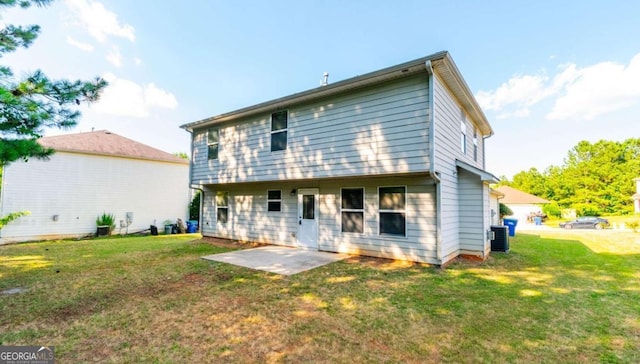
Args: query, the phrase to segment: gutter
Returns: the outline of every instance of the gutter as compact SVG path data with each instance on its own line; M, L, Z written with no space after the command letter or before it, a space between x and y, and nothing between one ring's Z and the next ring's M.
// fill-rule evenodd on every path
M298 104L312 101L326 97L379 83L390 80L407 76L413 74L424 72L424 66L426 61L435 61L445 59L448 53L444 51L397 65L327 85L308 90L243 108L227 113L207 118L179 126L186 130L192 130L219 123L274 110L280 108L286 108L293 104Z
M442 243L442 224L441 189L440 178L435 170L435 132L434 87L434 74L431 60L426 60L425 65L428 77L429 95L428 99L429 115L428 121L429 133L429 168L428 173L435 182L436 188L436 258L442 265L442 255L441 251Z

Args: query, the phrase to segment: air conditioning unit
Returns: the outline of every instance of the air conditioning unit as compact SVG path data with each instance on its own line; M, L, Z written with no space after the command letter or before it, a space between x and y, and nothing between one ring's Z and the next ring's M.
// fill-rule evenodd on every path
M504 226L492 225L490 228L493 233L493 238L491 241L491 251L504 252L509 252L509 240L508 227Z

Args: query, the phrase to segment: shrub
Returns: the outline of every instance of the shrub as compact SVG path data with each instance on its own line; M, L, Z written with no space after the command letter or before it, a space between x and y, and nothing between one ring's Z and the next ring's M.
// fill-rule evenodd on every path
M562 212L560 208L557 203L556 201L543 205L542 210L546 215L551 216L558 218L558 219L562 217Z
M513 211L506 205L502 203L500 203L499 206L500 217L509 216L513 215Z
M628 222L627 225L633 232L637 232L639 227L640 227L640 223L637 221L631 221L633 222Z
M599 216L601 215L601 211L595 204L587 203L578 203L573 205L573 207L576 211L577 216Z
M194 196L190 204L189 205L189 220L199 220L200 208L201 192L197 191Z
M115 215L111 214L103 213L103 214L98 216L96 220L96 221L97 226L109 226L109 233L111 233L115 228Z
M23 216L30 215L30 211L21 211L19 212L14 212L2 217L0 217L0 229L7 224Z

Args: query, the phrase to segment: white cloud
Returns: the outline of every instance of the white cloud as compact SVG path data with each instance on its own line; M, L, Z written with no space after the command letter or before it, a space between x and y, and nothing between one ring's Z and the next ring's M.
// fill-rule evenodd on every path
M122 66L122 56L118 47L117 46L113 46L111 50L106 56L107 61L113 65L118 68Z
M93 110L99 113L113 115L145 118L149 116L151 109L155 108L174 109L179 105L174 95L167 91L158 88L153 82L146 85L141 85L129 80L119 78L111 73L107 73L102 77L109 82L109 85L104 91L99 101L92 106Z
M148 106L154 106L172 109L176 108L178 105L177 101L174 95L168 92L157 87L153 82L144 87L144 93L145 101Z
M137 65L137 66L142 64L142 59L138 58L140 57L135 57L134 60L134 64Z
M86 27L88 31L94 38L100 42L104 42L108 36L114 36L129 39L132 43L135 39L135 28L128 24L120 24L116 14L106 9L103 4L97 1L89 0L66 0L65 3L78 18L82 25Z
M628 107L640 101L640 88L636 85L640 77L640 54L636 54L627 67L613 62L604 62L583 68L579 68L574 64L561 65L557 74L551 79L543 73L536 75L519 75L512 78L492 91L480 91L475 95L483 109L496 111L498 119L511 118L519 118L529 116L531 107L548 98L555 98L552 110L545 115L548 120L563 120L571 118L584 119L592 119L602 114Z
M518 116L523 117L529 115L529 107L537 103L547 96L545 85L548 81L548 77L544 75L525 75L512 78L498 87L495 91L478 91L476 98L484 110L504 111L498 116L499 118L514 117ZM508 107L508 112L503 110Z
M90 52L94 49L93 45L86 43L81 42L76 40L70 36L67 36L67 40L66 38L67 43L71 45L84 51Z
M602 62L576 71L576 75L566 88L565 93L557 99L551 111L545 116L551 120L562 120L573 118L590 120L600 115L632 106L640 101L640 61L640 54L637 54L630 62L628 66L612 62Z

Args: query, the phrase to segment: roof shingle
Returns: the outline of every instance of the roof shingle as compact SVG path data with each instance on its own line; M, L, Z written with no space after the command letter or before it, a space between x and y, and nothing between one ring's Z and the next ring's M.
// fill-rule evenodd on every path
M514 188L507 186L501 186L495 189L505 196L499 201L506 204L540 204L549 203L550 201Z
M122 157L127 158L169 162L175 163L188 164L188 161L171 154L127 138L121 136L106 130L95 131L39 138L39 142L42 146L51 148L57 151Z

